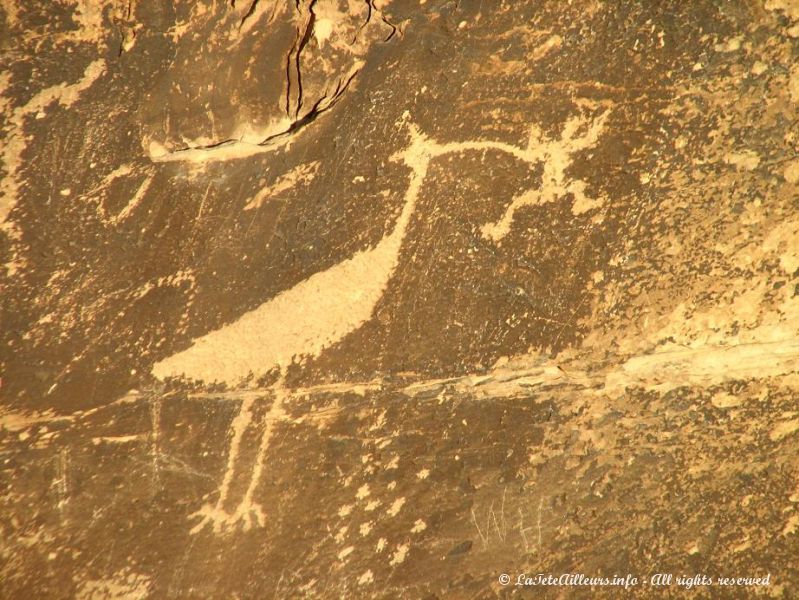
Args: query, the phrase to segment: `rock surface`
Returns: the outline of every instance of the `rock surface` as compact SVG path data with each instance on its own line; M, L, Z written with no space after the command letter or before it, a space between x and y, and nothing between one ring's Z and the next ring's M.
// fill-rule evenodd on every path
M662 2L426 0L184 0L167 3L132 0L0 1L0 29L0 288L2 296L0 419L0 595L4 598L263 598L728 597L799 596L799 39L799 4L793 0ZM632 587L527 587L513 585L520 573L637 577ZM656 573L714 577L713 587L654 586ZM721 587L718 577L766 577L770 585Z

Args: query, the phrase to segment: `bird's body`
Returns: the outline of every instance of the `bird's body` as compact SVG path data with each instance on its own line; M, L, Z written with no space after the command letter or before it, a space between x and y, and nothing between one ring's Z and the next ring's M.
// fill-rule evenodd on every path
M285 368L296 357L307 356L314 357L363 325L371 316L397 266L402 245L431 157L417 141L412 143L409 155L399 154L395 157L422 158L410 164L413 170L402 210L391 232L374 247L360 252L326 270L313 275L247 313L234 322L195 340L191 347L155 364L152 371L156 377L182 376L189 379L236 384L251 374L261 375L276 367Z

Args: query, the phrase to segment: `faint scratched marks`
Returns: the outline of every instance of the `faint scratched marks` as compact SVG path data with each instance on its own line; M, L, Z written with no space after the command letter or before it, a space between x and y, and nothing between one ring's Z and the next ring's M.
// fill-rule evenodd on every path
M112 223L116 225L127 219L139 205L147 192L153 180L154 174L148 174L144 179L133 196L123 209L115 216L111 220Z
M292 189L299 184L306 184L313 180L317 172L320 165L320 161L313 161L313 162L301 164L279 178L272 186L268 186L260 190L248 203L243 210L249 210L258 208L271 198L285 191Z
M114 598L122 600L144 598L150 594L152 583L151 578L143 574L134 572L127 567L104 579L90 579L79 582L76 597L81 600L103 598Z
M16 205L23 185L19 172L23 164L22 157L28 143L24 131L26 120L32 116L37 118L44 117L51 104L57 103L62 107L68 109L77 101L82 93L94 84L97 79L105 73L106 65L104 59L98 59L89 64L85 69L82 77L76 82L72 84L63 83L49 87L38 92L25 104L12 109L9 103L0 95L0 106L6 113L5 138L0 147L0 156L5 174L0 181L0 229L15 240L19 239L20 233L9 221L10 214ZM5 265L9 274L13 274L21 265L15 249L13 261ZM6 75L0 77L0 94L9 83L10 78Z
M540 189L530 189L515 197L503 216L497 222L484 224L481 231L484 238L499 242L509 233L517 210L525 206L536 206L546 204L568 195L573 197L572 213L578 215L598 207L603 203L600 199L593 199L585 195L586 182L579 180L569 180L565 170L572 164L574 153L594 146L603 130L610 111L606 111L592 118L581 115L574 116L566 121L559 139L547 138L535 124L531 128L524 159L531 163L543 163L543 175Z
M56 489L58 499L57 508L62 509L69 503L70 495L68 475L69 469L69 450L65 448L61 450L58 456L58 462L57 471L58 477L53 481L53 485Z

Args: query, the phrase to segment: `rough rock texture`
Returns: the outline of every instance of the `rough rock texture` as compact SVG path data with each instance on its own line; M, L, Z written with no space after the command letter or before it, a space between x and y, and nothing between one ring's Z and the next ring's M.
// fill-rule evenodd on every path
M190 598L799 597L799 4L794 0L599 1L595 0L174 0L1 0L0 27L0 302L0 598ZM513 585L519 573L636 576L636 587L527 588ZM768 586L651 589L655 575L771 578Z

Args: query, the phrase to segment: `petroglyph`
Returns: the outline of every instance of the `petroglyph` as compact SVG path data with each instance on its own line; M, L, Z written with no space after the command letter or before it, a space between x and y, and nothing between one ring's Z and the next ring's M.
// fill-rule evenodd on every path
M398 264L402 243L432 160L448 154L475 151L500 151L532 165L544 160L554 164L545 173L546 186L543 197L552 199L567 191L575 196L575 203L589 203L583 192L586 183L580 181L565 183L564 171L570 163L572 153L595 144L608 115L607 111L591 121L587 133L580 137L575 134L589 121L582 117L571 118L565 125L560 142L540 145L541 133L537 126L532 126L527 147L520 147L502 142L480 140L440 143L428 137L413 123L407 123L411 141L405 149L392 155L391 160L403 163L411 169L409 182L404 195L404 205L392 231L372 249L364 250L325 271L317 273L244 315L234 322L195 340L190 348L156 363L152 372L158 378L181 376L208 382L216 381L236 385L251 375L259 376L276 366L286 367L298 356L315 357L369 320ZM509 229L514 210L523 202L516 199L498 226L500 232Z
M519 147L501 142L478 140L440 143L424 135L414 123L407 123L411 141L405 149L392 155L391 160L404 163L411 171L402 210L392 230L374 248L363 251L325 271L314 275L248 313L233 323L197 339L190 348L161 361L154 366L153 374L160 378L179 376L210 382L217 381L235 385L253 375L260 376L276 366L283 372L299 356L317 356L369 320L399 262L401 248L432 160L448 154L472 151L497 151L509 154L529 164L548 158L558 163L548 171L558 190L568 189L579 199L584 199L582 182L563 185L569 153L594 144L606 117L606 113L593 121L586 135L575 140L575 133L586 122L580 118L568 121L556 150L552 145L540 148L541 135L537 127L532 127L527 147ZM245 397L231 427L232 435L227 465L215 504L206 504L194 515L202 519L191 531L199 532L209 523L216 534L242 524L245 529L266 524L266 514L253 498L261 478L275 423L285 416L283 408L285 396L281 381L274 389L274 400L264 422L261 440L248 487L237 507L231 513L225 508L240 452L243 435L251 424L255 397ZM563 377L559 370L535 371L530 381L515 382L519 385L534 385Z
M569 180L566 170L571 166L575 153L593 147L597 142L604 129L610 110L606 111L592 118L577 115L568 119L563 128L559 139L547 138L539 128L534 125L531 129L527 149L529 157L528 162L541 162L545 166L540 189L530 189L515 197L503 216L497 222L484 224L481 231L484 238L499 242L509 233L516 213L521 208L527 206L538 206L553 202L570 194L573 198L572 213L578 215L601 206L601 199L594 199L585 194L587 183L581 180ZM582 130L582 135L577 134Z
M245 432L252 422L252 412L255 398L250 397L242 400L238 413L231 424L230 428L232 435L229 447L227 464L219 490L216 503L212 505L206 504L191 516L201 518L200 522L192 528L192 533L196 533L203 529L209 522L217 533L221 532L225 525L237 523L246 513L249 517L249 513L241 510L241 506L232 514L228 513L224 507L228 497L229 490L234 474L236 463L239 456L241 441ZM249 523L248 519L245 523L245 529Z
M799 18L795 0L752 2L606 2L473 2L361 0L233 0L161 3L132 0L0 0L0 41L10 68L0 72L1 263L18 270L11 278L0 267L0 405L0 589L10 598L265 598L477 596L510 565L544 574L564 564L642 574L659 561L675 572L731 573L743 564L772 579L771 595L799 597L794 557L799 531L799 222L796 199L799 182ZM6 216L7 190L19 200Z
M232 512L227 511L225 507L230 495L230 487L241 452L241 441L246 431L252 423L253 409L256 397L246 397L242 400L240 409L231 426L232 436L226 469L219 489L216 503L204 505L190 517L194 518L199 517L200 521L191 529L191 533L197 533L210 524L215 534L231 531L240 525L246 531L255 526L264 527L266 523L266 515L261 504L254 500L254 496L260 482L266 461L267 454L276 423L285 419L284 403L287 397L283 384L284 374L273 388L273 400L270 408L263 418L263 428L253 468L249 475L249 482L243 496Z

